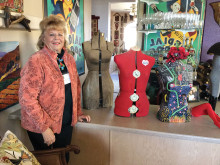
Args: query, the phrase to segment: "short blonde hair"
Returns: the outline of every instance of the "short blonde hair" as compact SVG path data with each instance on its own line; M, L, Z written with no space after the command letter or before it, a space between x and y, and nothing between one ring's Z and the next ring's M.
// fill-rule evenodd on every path
M45 32L45 31L53 29L54 30L60 30L64 32L65 39L64 43L64 47L66 47L68 42L67 39L67 25L65 21L62 17L55 15L50 15L50 16L43 19L40 23L41 35L39 37L37 45L38 48L41 49L43 48L45 44L44 44L43 40Z

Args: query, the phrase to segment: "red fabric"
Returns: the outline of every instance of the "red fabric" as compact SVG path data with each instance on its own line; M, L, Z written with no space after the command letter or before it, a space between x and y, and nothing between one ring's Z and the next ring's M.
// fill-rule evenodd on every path
M115 101L115 105L114 112L117 115L126 117L130 117L130 112L129 114L128 109L132 106L133 102L130 99L130 95L134 94L135 84L135 77L133 77L133 71L136 70L135 61L135 59L136 51L130 50L128 52L114 56L114 60L118 66L119 70L119 76L120 92L117 97ZM146 91L146 89L151 69L155 63L155 59L152 57L144 54L140 51L137 51L137 68L140 72L141 74L139 78L137 78L137 83L136 94L140 95L139 96L139 100L136 102L136 106L140 109L139 110L136 114L137 117L145 116L148 114L149 110L149 102L147 98Z
M205 103L203 104L202 104L192 108L192 116L197 117L204 115L209 115L212 120L213 120L215 125L220 128L220 118L213 110L210 104L209 103Z

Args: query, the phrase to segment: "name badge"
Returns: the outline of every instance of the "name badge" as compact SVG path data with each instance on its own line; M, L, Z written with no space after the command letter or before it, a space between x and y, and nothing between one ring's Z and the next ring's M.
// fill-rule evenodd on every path
M71 83L69 73L65 73L67 74L63 74L64 82L65 85Z

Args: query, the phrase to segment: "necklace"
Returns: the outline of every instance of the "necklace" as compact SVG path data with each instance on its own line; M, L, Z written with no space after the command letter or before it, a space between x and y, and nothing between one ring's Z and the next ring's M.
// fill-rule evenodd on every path
M64 62L62 58L57 57L56 60L57 58L58 65L61 70L64 70L65 66Z

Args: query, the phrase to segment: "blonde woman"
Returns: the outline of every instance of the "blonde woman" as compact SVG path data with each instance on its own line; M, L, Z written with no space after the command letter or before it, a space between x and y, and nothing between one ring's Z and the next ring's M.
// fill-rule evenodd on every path
M21 71L21 80L19 92L19 100L21 107L21 126L27 130L31 142L35 150L50 149L53 144L53 148L64 147L71 143L72 131L73 126L79 121L81 122L85 120L90 123L90 116L83 114L81 110L81 94L80 83L75 62L73 57L66 48L67 42L65 37L67 33L66 27L66 23L60 16L50 15L50 16L42 20L40 24L41 34L38 41L38 46L40 50L33 54ZM69 159L67 154L67 156L67 162Z

